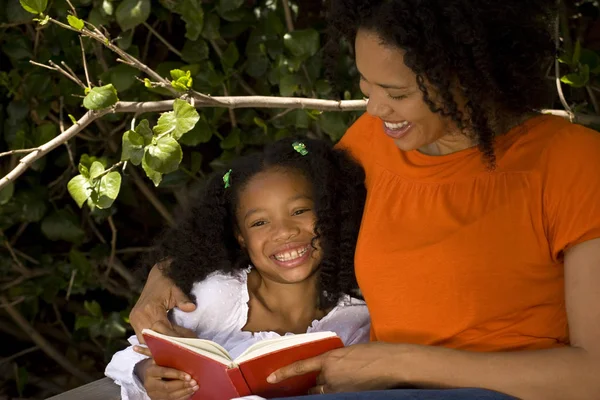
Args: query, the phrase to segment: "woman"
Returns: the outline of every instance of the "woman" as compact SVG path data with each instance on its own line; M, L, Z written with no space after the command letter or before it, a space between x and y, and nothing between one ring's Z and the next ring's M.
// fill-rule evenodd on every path
M550 105L545 71L553 55L551 28L554 2L543 0L468 0L438 1L406 0L355 1L333 0L331 16L336 42L341 35L353 41L362 90L369 99L367 111L349 130L339 145L350 150L365 168L368 196L355 257L356 275L372 317L372 343L348 347L274 372L273 381L314 370L322 371L314 393L355 392L410 386L430 388L482 388L525 399L600 399L600 233L600 134L552 116L541 116L535 111ZM131 317L134 328L165 325L164 310L177 305L193 309L172 289L167 297L163 286L172 286L154 270ZM373 393L374 398L399 398L400 390ZM438 391L440 398L454 398L455 391ZM463 391L457 398L470 398Z

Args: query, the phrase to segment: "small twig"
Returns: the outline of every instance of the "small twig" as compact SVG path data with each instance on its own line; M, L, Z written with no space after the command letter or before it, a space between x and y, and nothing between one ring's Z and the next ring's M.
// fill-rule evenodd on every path
M181 58L182 57L182 53L175 48L151 26L146 22L142 24L158 39L172 52L176 55Z
M13 236L10 241L11 246L15 246L16 243L19 238L25 230L29 224L29 222L22 222ZM24 254L16 249L12 249L19 255ZM32 257L29 257L28 261L31 261ZM36 260L36 264L38 264L37 262Z
M119 162L115 164L108 169L104 171L99 175L94 179L99 179L113 171L121 167L126 162L122 161L119 161Z
M293 109L287 109L283 111L270 118L267 122L271 122L280 118L284 116L293 111L295 110Z
M93 45L95 54L98 61L104 72L106 72L110 69L105 59L103 54L102 47L98 43L94 43Z
M55 314L57 321L68 338L72 338L72 335L64 323L61 315L57 305L53 301L52 306L53 310Z
M77 17L78 16L75 8L71 2L70 0L66 0L67 3L71 9L72 12L75 17Z
M557 56L555 58L555 71L557 92L562 105L569 114L571 122L573 119L573 113L571 108L566 100L562 89L560 69L560 63ZM555 45L557 52L560 47L560 16L557 16L556 20L555 33Z
M30 60L30 63L34 65L46 68L51 70L56 71L62 74L66 77L71 80L79 86L85 89L85 85L75 76L73 76L53 62L49 61L50 66L43 64Z
M13 248L14 252L20 257L36 265L39 265L40 263L40 262L27 254L17 249ZM25 226L25 224L21 225L24 226Z
M108 277L113 267L116 251L117 234L117 230L113 220L112 215L107 218L111 231L111 249L110 256L108 262L108 267L105 273L105 276Z
M0 296L0 303L6 311L20 328L31 338L33 342L51 358L67 371L79 379L84 382L90 382L94 379L78 367L74 365L45 339L41 334L37 332L34 328L9 302L5 296Z
M8 357L1 359L0 360L0 365L11 362L12 361L27 354L28 354L41 349L37 346L32 346Z
M69 300L74 282L77 273L77 269L73 269L71 275L65 298L66 298L67 302Z
M8 240L4 240L4 245L11 255L14 261L14 264L12 264L15 270L27 276L31 274L31 272L20 260L15 253L12 246L11 245Z
M25 21L20 21L9 23L4 23L0 24L0 29L5 29L13 27L18 27L16 26L31 24L32 22L31 20L27 20Z
M252 96L256 96L257 94L242 78L237 71L233 71L232 75L234 76L240 85L248 94ZM209 41L212 47L217 54L220 59L222 59L223 55L223 53L221 49L214 39L209 40Z
M96 236L102 244L106 244L106 241L102 234L99 231L94 223L90 213L85 213L87 214L87 218L86 219L92 231Z
M21 303L27 299L27 297L25 296L20 296L16 298L16 299L9 303L5 304L0 304L0 309L2 309L15 306Z
M131 247L129 248L125 248L117 250L116 249L116 254L141 253L146 252L151 252L156 250L156 248L154 247Z
M81 49L83 65L84 70L87 84L87 88L91 88L91 84L88 71L86 59L84 46L82 37L80 36L79 35L79 40Z
M600 107L598 103L597 99L594 92L593 92L592 88L589 85L585 87L587 92L596 114L600 114Z
M289 33L290 32L294 31L294 27L293 22L292 15L288 0L282 0L282 3L284 11L287 29Z
M0 152L0 157L2 157L17 154L31 153L32 152L38 151L40 150L39 146L38 148L21 149L17 149L1 153Z
M237 127L237 121L234 110L230 108L228 111L229 111L230 120L231 124L232 127L235 128ZM225 83L222 84L222 85L225 96L229 96L227 88Z
M165 220L170 227L175 227L175 219L154 193L153 191L148 188L143 179L139 174L135 168L129 169L129 174L132 179L134 183L142 193L161 215Z
M38 270L34 271L28 275L23 275L12 281L3 285L4 286L0 286L0 291L4 291L7 290L12 287L16 286L29 279L32 279L49 274L49 272L44 270Z

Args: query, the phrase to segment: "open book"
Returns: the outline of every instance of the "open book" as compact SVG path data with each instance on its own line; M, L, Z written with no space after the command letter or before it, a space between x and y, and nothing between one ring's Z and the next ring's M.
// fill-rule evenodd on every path
M277 384L269 384L265 379L275 370L299 360L310 358L343 346L341 339L333 332L322 332L293 335L264 340L254 344L238 357L233 360L224 348L212 341L200 339L181 338L163 335L145 328L142 333L155 361L159 365L176 369L186 372L198 383L199 389L191 399L222 400L255 394L264 397L279 397L303 395L307 393L308 389L315 386L318 373L311 373L289 379Z

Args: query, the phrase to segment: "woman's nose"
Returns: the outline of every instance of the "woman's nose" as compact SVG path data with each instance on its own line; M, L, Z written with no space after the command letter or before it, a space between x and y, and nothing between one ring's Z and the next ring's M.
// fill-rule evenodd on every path
M367 112L372 115L383 119L393 113L393 109L384 101L379 96L375 95L369 98L367 105Z

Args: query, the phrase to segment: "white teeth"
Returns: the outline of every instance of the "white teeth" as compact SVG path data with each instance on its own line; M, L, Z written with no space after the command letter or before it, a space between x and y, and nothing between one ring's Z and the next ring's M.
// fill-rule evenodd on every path
M404 121L400 123L396 123L384 122L385 125L388 129L395 130L401 129L407 126L409 123L408 121Z
M302 256L308 251L308 247L306 247L300 250L293 250L276 254L273 257L279 261L290 261L298 258Z

